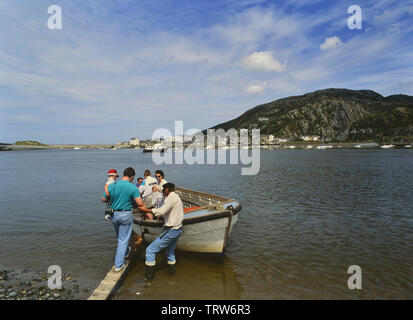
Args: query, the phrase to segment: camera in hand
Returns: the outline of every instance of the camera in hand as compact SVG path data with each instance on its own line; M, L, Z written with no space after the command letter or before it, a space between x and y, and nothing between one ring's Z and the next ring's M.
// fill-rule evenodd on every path
M114 210L112 209L107 209L106 211L105 209L105 214L108 215L112 216L114 214Z

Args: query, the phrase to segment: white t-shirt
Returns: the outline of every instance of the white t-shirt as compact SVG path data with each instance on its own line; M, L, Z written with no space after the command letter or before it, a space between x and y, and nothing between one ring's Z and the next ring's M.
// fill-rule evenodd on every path
M167 183L168 182L164 179L161 180L163 181L157 183L158 190L153 198L153 205L157 208L161 207L163 205L164 201L164 197L162 192L163 190L163 185Z
M115 178L111 177L108 177L108 179L106 183L106 185L111 185L109 184L115 183Z
M144 190L141 196L142 196L142 199L145 199L153 195L152 187L156 185L157 183L156 179L150 176L148 176L145 180Z

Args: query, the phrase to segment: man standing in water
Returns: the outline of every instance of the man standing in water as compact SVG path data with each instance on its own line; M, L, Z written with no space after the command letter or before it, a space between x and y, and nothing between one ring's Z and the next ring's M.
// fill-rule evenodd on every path
M130 253L131 249L128 245L132 231L133 222L132 209L134 201L140 208L144 206L143 202L138 189L132 182L135 175L135 170L130 167L124 170L123 177L120 181L108 185L108 191L113 211L114 211L112 219L111 218L118 240L118 244L115 259L115 272L119 272L125 268L124 260ZM104 202L108 201L107 195L105 194L102 200Z
M145 276L145 280L149 282L153 279L155 271L155 263L156 265L155 257L158 252L165 248L165 252L170 273L174 273L175 269L176 259L174 253L178 239L182 233L183 209L183 204L179 196L175 192L175 185L172 183L167 183L163 185L162 192L165 197L164 203L160 208L148 209L146 207L138 208L142 211L148 213L152 213L157 217L165 217L164 229L160 236L149 245L146 249ZM151 215L147 215L148 219L152 219Z

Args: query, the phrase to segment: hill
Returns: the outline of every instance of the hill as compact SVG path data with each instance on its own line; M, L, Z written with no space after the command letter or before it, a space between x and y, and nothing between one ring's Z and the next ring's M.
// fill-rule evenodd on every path
M41 143L37 141L33 141L28 140L24 141L17 141L13 144L15 145L20 146L46 146L46 145Z
M385 97L371 90L325 89L298 96L288 97L254 107L235 119L216 125L212 129L222 128L226 130L232 128L239 129L243 128L248 129L259 128L262 134L272 134L278 137L297 138L303 135L317 135L335 141L367 141L371 140L378 141L391 139L400 140L413 140L413 97L405 95L393 95Z

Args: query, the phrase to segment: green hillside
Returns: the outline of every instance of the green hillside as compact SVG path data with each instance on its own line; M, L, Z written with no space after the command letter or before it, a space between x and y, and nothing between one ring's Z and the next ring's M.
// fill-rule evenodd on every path
M262 134L272 134L278 137L297 138L303 135L316 135L336 141L374 140L379 141L392 139L396 140L413 140L413 97L405 95L395 95L384 97L374 91L368 90L325 89L298 96L288 97L254 107L235 119L212 127L214 129L222 128L226 130L233 128L239 129L243 128L248 129L259 128Z

